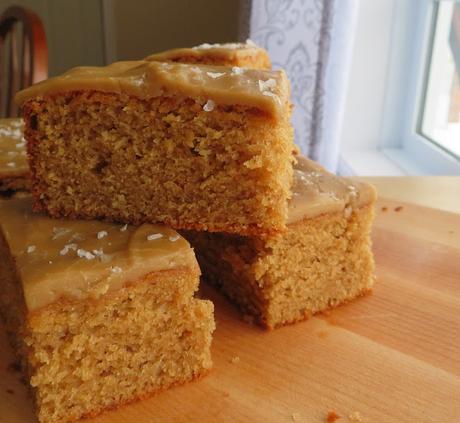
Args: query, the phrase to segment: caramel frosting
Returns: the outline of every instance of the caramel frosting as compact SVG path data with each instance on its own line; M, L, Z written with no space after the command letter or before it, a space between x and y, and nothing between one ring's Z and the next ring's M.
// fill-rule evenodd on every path
M6 119L0 119L0 175L3 177L9 177L22 176L29 171L26 154L25 140L23 136L23 130L24 124L22 119L16 118L10 118Z
M31 212L32 200L28 197L0 201L0 227L8 244L22 282L26 304L30 312L62 298L80 299L89 298L96 298L122 287L127 283L135 281L151 272L192 266L195 270L197 265L193 251L187 241L173 230L163 226L147 224L137 227L125 225L123 226L99 221L59 220Z
M177 48L154 54L148 56L144 60L151 61L174 61L181 58L186 57L202 58L205 57L212 57L229 60L234 60L243 56L249 56L261 54L269 60L267 52L262 48L258 46L250 40L248 40L244 43L234 43L212 44L205 43L191 48Z
M376 197L376 193L374 187L366 183L355 181L348 178L339 177L327 171L314 161L310 160L303 156L298 156L296 165L294 167L294 182L292 192L292 196L289 203L288 224L296 222L306 218L310 218L318 216L322 214L342 212L346 214L357 208L364 206L374 201Z
M92 90L130 95L142 98L179 95L196 98L203 103L205 111L211 111L215 104L224 105L241 105L258 108L274 115L283 114L288 104L289 86L285 71L275 71L183 64L177 63L146 61L117 62L105 67L79 67L72 69L60 76L48 79L19 92L16 96L17 103L21 105L32 98L79 90Z

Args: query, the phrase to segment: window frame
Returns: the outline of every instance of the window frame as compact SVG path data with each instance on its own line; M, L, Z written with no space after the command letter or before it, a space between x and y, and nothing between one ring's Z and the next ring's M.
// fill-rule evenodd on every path
M356 113L357 98L363 108L370 117L369 122L364 122L362 128L345 120L343 131L344 136L338 172L344 174L430 175L460 175L460 162L442 148L418 133L429 67L428 62L430 57L434 26L435 13L439 0L373 0L378 11L373 10L365 0L361 0L353 62L353 67L366 65L366 72L372 72L376 75L375 84L377 88L352 80L348 88L347 103L352 113ZM369 37L374 27L382 32L376 40L379 53L363 47L362 37ZM361 129L369 137L365 140L357 130ZM377 101L381 95L384 101ZM350 114L351 120L357 119Z

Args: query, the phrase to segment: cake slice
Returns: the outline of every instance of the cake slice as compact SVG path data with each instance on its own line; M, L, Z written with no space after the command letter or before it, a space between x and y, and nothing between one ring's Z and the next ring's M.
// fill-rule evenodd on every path
M69 422L146 396L176 384L187 382L204 374L211 366L210 350L211 336L214 329L213 306L211 302L194 298L200 274L193 251L185 240L174 231L165 227L145 224L139 227L122 226L96 221L54 220L39 214L32 214L30 198L0 200L0 311L30 387L40 422Z
M7 118L5 119L0 119L0 195L7 195L19 191L26 191L30 189L29 174L29 168L27 162L25 143L23 132L24 124L22 119L16 118Z
M151 61L191 63L210 65L219 65L233 67L239 67L257 69L271 69L271 64L269 56L266 50L258 46L249 40L244 43L204 44L190 48L181 48L173 49L158 53L148 56L145 60Z
M294 172L293 196L290 202L288 223L286 232L267 237L191 232L186 234L197 254L205 279L218 287L246 313L265 327L273 328L304 319L316 313L346 302L369 291L374 281L374 266L371 248L370 233L376 194L373 186L332 175L315 163L300 156Z
M76 68L63 75L35 85L19 93L17 99L23 107L36 210L45 210L53 217L101 218L127 223L161 222L175 228L228 232L242 234L274 233L285 229L292 176L293 132L289 121L290 111L288 82L284 72L141 61L116 63L104 68Z

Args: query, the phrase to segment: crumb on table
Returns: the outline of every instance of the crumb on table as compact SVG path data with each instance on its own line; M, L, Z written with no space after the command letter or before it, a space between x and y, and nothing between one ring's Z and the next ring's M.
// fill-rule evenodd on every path
M329 423L333 423L337 420L341 418L340 417L335 411L329 411L327 415L326 422Z
M398 206L397 208L396 206L394 210L397 212L399 212L404 209L403 208L402 206Z
M388 209L388 207L384 206L382 208L381 206L381 211L384 212L386 212Z

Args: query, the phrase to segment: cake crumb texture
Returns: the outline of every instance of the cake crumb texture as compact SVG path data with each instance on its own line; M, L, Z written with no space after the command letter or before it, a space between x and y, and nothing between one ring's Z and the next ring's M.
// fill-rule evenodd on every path
M287 213L287 202L292 181L292 130L287 112L280 120L257 109L239 105L217 105L209 112L202 109L207 100L173 96L142 99L124 94L105 93L94 91L77 91L31 100L24 105L26 136L28 140L36 210L45 209L53 217L103 218L127 223L160 222L175 228L243 233L273 233L284 229Z
M135 282L96 300L75 301L61 300L27 314L18 275L4 239L0 236L0 312L6 324L7 331L30 386L38 418L41 423L60 422L70 422L86 416L93 416L101 412L147 396L174 385L184 383L205 374L211 367L210 346L214 323L212 302L193 298L193 294L197 287L199 276L196 269L185 268L154 272Z
M260 324L268 328L273 328L305 319L314 314L337 306L369 291L374 281L374 263L370 245L370 232L373 215L373 204L352 211L350 215L343 212L320 215L314 218L308 218L288 225L288 230L284 233L266 238L252 236L244 237L230 235L192 232L184 234L189 240L194 248L206 279L221 290L242 309L243 313L253 315Z

